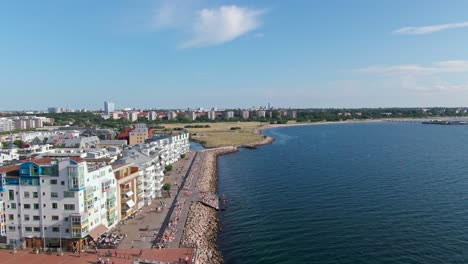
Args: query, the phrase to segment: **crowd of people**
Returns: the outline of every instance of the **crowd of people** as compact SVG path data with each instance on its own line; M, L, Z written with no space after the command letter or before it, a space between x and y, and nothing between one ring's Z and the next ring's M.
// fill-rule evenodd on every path
M183 190L183 196L179 196L177 202L176 200L175 208L170 218L171 219L163 235L161 242L165 244L173 242L178 231L178 226L182 212L185 206L187 201L189 200L193 190L193 185L195 176L199 174L200 155L198 155L195 159L193 163L192 167L185 181Z

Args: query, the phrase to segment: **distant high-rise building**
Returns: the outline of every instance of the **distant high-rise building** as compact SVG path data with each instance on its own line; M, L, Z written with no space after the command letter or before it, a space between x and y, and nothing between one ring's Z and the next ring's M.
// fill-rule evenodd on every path
M104 104L104 108L105 114L109 114L115 111L115 104L113 102L109 101L105 101Z
M158 119L158 115L157 112L153 111L149 111L151 112L148 112L148 117L147 117L149 121L154 121Z
M61 108L53 107L49 107L48 110L49 113L59 113L61 112Z
M266 116L266 112L263 110L259 110L261 111L257 111L257 117L261 118L265 118Z
M225 117L228 119L235 117L234 116L234 112L232 111L226 111L225 113Z
M172 120L176 118L177 117L177 113L173 111L169 111L167 114L167 116L168 120Z
M137 121L138 117L138 112L131 111L133 112L127 112L127 117L129 121L133 122Z
M15 125L13 121L13 120L5 118L0 118L0 132L10 131L15 129Z
M197 113L194 111L189 111L189 118L193 121L194 119L195 121L197 117Z
M248 119L250 116L250 114L248 110L243 110L242 112L241 110L241 115L243 119Z
M208 117L210 120L214 120L216 117L216 112L213 110L212 110L208 112Z
M288 117L291 119L296 119L297 117L297 111L295 110L289 110L288 113Z

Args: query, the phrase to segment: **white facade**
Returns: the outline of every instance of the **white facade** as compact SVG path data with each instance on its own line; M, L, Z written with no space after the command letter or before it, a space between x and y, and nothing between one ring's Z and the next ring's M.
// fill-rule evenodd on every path
M64 239L79 240L85 238L99 225L103 225L107 228L113 227L117 222L117 215L115 209L117 204L116 195L116 181L111 166L105 166L93 171L89 170L86 162L79 162L67 159L57 162L50 161L45 164L38 164L32 161L21 164L19 168L19 176L8 176L2 175L3 185L0 189L5 205L7 243L18 246L25 246L26 238L42 238L47 246L58 246L59 238Z
M15 127L14 123L11 119L5 118L0 118L0 132L9 131L11 131L15 129Z
M154 111L150 111L152 112L148 112L147 119L150 121L154 121L158 119L158 114Z
M243 110L242 112L241 110L241 115L243 119L247 119L251 116L250 115L249 111L245 110Z
M138 117L138 112L127 112L127 116L129 121L133 122L137 121Z
M187 153L189 150L189 133L185 133L179 135L167 137L146 144L142 144L134 146L130 149L123 152L124 157L121 161L128 164L132 163L137 165L142 174L145 196L145 204L147 205L151 204L151 200L157 197L161 197L162 184L164 177L164 167L169 164L175 163L180 159L180 155Z
M167 116L168 120L172 120L176 118L177 117L177 113L173 111L171 111L167 113Z
M232 111L226 111L225 113L225 117L228 119L235 117L234 116L234 112Z
M212 110L208 112L208 119L213 120L216 118L216 112L213 110Z
M189 118L193 121L194 119L195 121L197 117L197 113L193 111L190 111L189 114Z

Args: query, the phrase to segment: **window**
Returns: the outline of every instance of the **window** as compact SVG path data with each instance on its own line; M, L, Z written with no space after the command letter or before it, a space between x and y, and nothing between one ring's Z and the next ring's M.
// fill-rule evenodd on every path
M38 227L34 227L33 230L34 228L34 232L40 232L40 228Z
M65 191L63 193L64 198L74 198L75 196L75 192Z
M58 192L51 192L51 198L58 198Z
M25 227L25 231L28 232L32 232L32 227Z
M64 219L65 222L68 222L69 220L68 216L67 218L66 216Z
M9 214L8 217L9 220L14 220L14 215L13 214Z
M64 204L64 210L75 210L75 205L73 204Z
M34 209L37 210L39 209L39 204L36 204L36 202L33 206Z
M59 227L52 227L52 232L60 232Z
M24 219L25 221L29 221L30 220L30 216L28 215L24 215Z
M15 231L15 226L9 226L8 229L8 231L13 232Z
M52 218L52 220L57 221L59 220L59 216L53 215Z
M38 198L38 192L33 192L33 198Z
M55 179L51 179L50 182L51 185L56 185L57 184L57 180Z
M56 203L52 203L52 208L54 209L58 209L58 204Z
M30 209L31 208L30 204L24 204L24 209Z
M24 198L30 198L30 193L28 192L24 192Z
M14 200L14 191L13 190L9 190L9 200Z
M61 181L61 185L65 185L65 181Z
M69 233L69 229L65 229L65 233Z
M40 219L41 218L37 215L34 215L33 218L34 221L39 221Z
M11 209L16 209L17 207L16 208L16 203L11 203Z

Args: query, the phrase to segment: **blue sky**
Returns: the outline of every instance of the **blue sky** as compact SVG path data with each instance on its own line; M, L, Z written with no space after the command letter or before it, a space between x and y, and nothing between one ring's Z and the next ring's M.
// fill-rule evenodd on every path
M264 105L295 107L349 107L468 106L468 1L409 1L397 0L367 1L311 0L227 1L204 0L106 1L28 1L0 1L0 66L1 110L45 109L49 106L100 109L106 99L114 101L117 107L155 107L159 108L212 107L246 107Z

